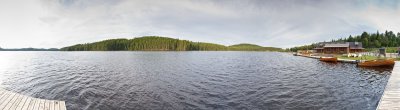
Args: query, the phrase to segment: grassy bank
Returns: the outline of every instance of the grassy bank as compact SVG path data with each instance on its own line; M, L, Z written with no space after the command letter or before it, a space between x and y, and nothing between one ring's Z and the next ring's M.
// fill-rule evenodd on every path
M357 60L371 60L378 59L378 57L374 56L369 56L355 57L349 57L340 55L336 57L342 59Z
M369 56L355 57L350 57L340 55L336 56L336 57L340 59L356 60L373 60L380 59L384 59L384 57L381 57L379 58L375 56ZM396 58L395 57L396 61L400 61L400 58Z

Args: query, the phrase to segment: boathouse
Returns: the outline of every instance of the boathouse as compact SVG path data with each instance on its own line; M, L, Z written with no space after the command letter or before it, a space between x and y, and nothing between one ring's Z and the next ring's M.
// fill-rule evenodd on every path
M362 52L364 49L361 42L325 42L317 44L317 47L315 48L314 49L316 53L334 54L344 54L353 53Z

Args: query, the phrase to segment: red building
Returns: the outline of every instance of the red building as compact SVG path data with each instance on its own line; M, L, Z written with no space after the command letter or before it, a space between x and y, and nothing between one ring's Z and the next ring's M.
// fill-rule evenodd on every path
M361 42L323 42L325 43L321 43L315 48L314 49L316 53L334 54L342 54L353 53L362 52L364 49Z

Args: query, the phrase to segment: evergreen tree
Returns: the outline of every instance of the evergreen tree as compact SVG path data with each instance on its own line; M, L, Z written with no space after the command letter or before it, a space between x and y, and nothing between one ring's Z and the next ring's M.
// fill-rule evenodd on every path
M362 43L364 48L371 48L390 47L396 47L400 46L400 32L399 32L396 34L391 31L386 31L383 33L379 33L379 31L375 32L377 33L372 33L370 34L366 32L364 32L360 35L353 36L351 35L347 38L332 39L331 41L334 42L360 42ZM312 45L307 45L296 47L290 48L289 50L293 51L310 49L310 47L316 48L315 47L317 46L310 44Z

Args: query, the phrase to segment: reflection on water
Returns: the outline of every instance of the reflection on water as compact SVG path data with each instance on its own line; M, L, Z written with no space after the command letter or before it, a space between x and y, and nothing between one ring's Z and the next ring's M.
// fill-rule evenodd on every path
M362 70L367 71L373 71L373 73L382 74L386 74L387 71L392 71L393 67L358 67Z
M68 109L102 109L106 110L115 109L308 109L355 109L370 110L375 109L390 75L391 68L359 68L355 64L339 63L326 63L313 59L293 56L285 53L263 52L0 52L0 75L1 87L23 94L41 98L61 100L66 100Z

